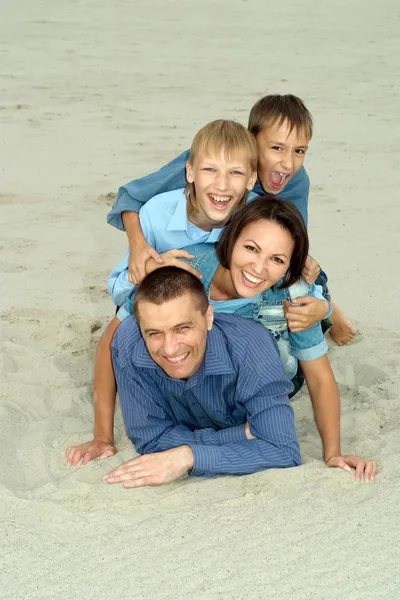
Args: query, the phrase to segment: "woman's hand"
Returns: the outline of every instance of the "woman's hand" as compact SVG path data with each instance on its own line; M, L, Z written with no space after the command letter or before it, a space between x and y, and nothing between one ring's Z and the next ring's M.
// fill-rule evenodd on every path
M163 253L159 256L162 261L162 265L153 258L149 258L146 263L146 274L148 274L155 270L164 266L175 266L187 271L191 273L197 277L197 278L202 279L202 274L196 269L189 264L180 259L194 260L194 256L184 250L174 249Z
M324 460L329 467L335 467L350 471L355 468L355 478L358 482L363 478L366 483L375 481L375 479L377 468L376 461L361 458L361 457L349 455L342 456L332 456Z

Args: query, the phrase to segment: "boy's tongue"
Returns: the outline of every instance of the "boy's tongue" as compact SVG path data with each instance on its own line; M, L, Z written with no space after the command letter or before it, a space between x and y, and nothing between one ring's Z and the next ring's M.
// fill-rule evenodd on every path
M271 181L274 186L279 187L282 185L282 178L280 174L280 173L273 171L271 174Z

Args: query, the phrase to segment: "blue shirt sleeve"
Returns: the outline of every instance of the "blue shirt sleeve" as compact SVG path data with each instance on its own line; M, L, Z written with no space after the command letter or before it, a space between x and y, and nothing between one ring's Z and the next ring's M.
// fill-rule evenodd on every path
M152 197L165 192L185 187L187 183L185 166L190 154L189 150L187 150L157 171L144 177L134 180L119 188L116 202L107 216L107 222L120 230L124 231L124 227L121 214L125 211L132 212L139 212L141 206L147 202Z
M127 433L139 454L147 454L162 451L183 445L214 445L239 442L246 439L244 424L220 430L209 428L191 430L186 426L175 423L172 416L168 414L168 409L160 391L150 376L146 373L120 367L118 360L118 352L114 343L112 352L114 369Z

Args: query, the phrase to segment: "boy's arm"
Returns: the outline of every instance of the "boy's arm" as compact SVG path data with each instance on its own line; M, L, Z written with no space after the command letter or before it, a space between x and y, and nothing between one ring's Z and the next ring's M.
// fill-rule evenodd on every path
M121 322L114 316L97 344L94 377L94 436L91 441L68 448L66 455L68 464L75 467L81 459L83 466L96 457L107 458L116 454L117 450L114 445L114 415L116 396L116 386L111 357L111 344L116 330Z
M107 217L107 222L120 230L124 230L125 223L122 218L123 213L128 212L139 212L140 208L144 204L151 198L159 194L169 191L185 187L187 183L186 176L186 163L189 157L189 151L185 151L177 157L157 171L146 176L132 181L118 189L118 197Z
M363 476L366 482L375 479L376 465L375 461L363 459L357 456L345 456L341 454L340 435L340 395L327 355L312 361L299 361L304 373L312 402L316 423L322 440L324 461L329 467L338 467L351 472L351 467L355 468L355 476L358 481Z

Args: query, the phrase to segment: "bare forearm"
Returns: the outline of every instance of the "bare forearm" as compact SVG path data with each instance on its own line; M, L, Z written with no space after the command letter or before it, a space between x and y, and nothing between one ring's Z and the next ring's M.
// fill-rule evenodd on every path
M122 218L125 230L127 234L128 239L130 248L132 248L133 244L137 245L139 243L147 244L143 234L140 223L139 216L137 212L126 212L126 211L122 213Z
M312 363L303 362L301 363L306 379L313 407L316 424L322 440L324 460L328 459L332 456L337 456L341 454L340 443L340 395L330 366L326 356L318 360L324 363L321 367L320 372L316 373L312 366Z
M116 399L116 385L111 354L111 343L116 329L119 323L117 319L113 319L97 345L94 375L94 437L103 441L113 443L114 435L114 415Z

